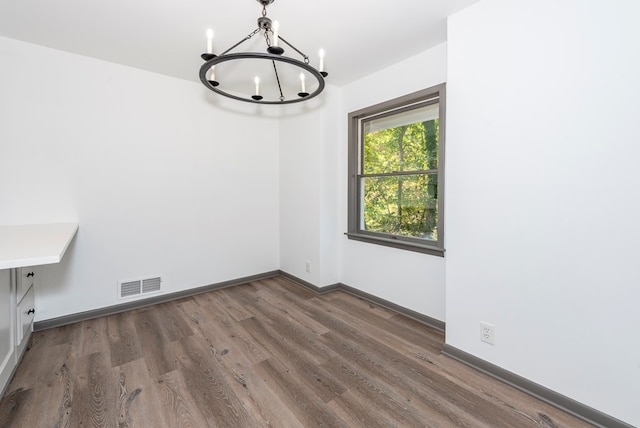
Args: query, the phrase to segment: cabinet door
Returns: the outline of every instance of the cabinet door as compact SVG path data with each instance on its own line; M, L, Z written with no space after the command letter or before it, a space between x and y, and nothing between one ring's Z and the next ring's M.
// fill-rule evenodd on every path
M0 270L0 392L2 391L13 369L15 363L14 358L14 325L11 319L14 317L15 299L11 289L10 272L7 268L6 270Z
M35 315L34 296L34 289L32 286L26 294L17 308L17 335L16 339L17 353L17 357L20 357L25 346L32 331L33 320Z
M37 273L36 269L33 267L24 267L18 269L18 275L16 283L17 287L16 288L16 303L20 303L27 291L35 284L35 280Z

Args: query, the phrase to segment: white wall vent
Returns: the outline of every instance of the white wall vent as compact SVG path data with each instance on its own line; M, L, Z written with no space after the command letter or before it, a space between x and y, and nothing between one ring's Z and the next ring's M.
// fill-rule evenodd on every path
M160 275L156 277L152 277L130 280L118 281L118 295L120 299L131 298L131 297L140 296L147 294L161 292L162 279Z
M156 277L152 278L142 279L142 294L157 292L161 290L161 278L159 277Z

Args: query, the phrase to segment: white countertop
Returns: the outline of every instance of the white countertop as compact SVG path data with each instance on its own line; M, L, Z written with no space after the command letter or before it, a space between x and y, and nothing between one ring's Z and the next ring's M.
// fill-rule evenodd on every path
M60 262L65 252L76 233L79 223L57 223L55 224L17 225L6 226L0 225L0 269L4 269L56 263Z

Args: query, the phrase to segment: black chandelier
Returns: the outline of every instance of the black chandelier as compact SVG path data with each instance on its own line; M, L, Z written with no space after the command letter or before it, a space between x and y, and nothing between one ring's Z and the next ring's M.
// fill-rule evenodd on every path
M324 79L328 74L324 69L324 51L320 49L319 56L320 60L318 70L310 65L309 57L279 35L279 24L267 17L266 7L276 0L257 0L262 6L262 16L257 19L258 28L230 48L218 55L213 53L212 44L213 33L210 29L207 34L207 52L200 55L205 62L200 69L199 76L202 83L213 92L236 100L261 104L288 104L309 100L320 94L326 85ZM231 51L260 32L263 33L267 48L265 52L241 52L235 53ZM279 42L287 46L300 55L302 60L283 55L285 51ZM254 93L247 96L252 88ZM307 76L314 78L308 81ZM287 83L293 80L295 84Z

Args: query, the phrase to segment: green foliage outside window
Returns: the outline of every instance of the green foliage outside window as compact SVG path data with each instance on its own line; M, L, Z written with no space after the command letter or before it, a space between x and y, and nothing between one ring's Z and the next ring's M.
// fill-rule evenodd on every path
M364 195L364 230L420 238L437 241L438 210L437 190L438 186L439 119L425 121L366 133L364 139L362 172Z

